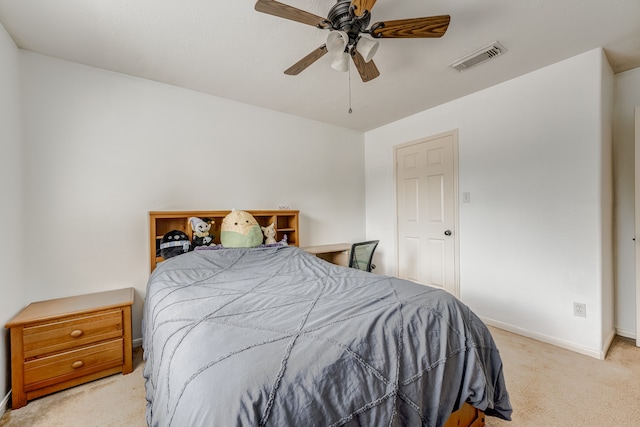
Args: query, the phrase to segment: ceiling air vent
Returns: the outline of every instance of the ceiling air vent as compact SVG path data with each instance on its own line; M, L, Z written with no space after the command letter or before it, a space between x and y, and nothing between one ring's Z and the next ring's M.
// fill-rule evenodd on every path
M498 42L496 41L450 64L449 66L459 71L463 71L474 66L496 57L507 52L506 48Z

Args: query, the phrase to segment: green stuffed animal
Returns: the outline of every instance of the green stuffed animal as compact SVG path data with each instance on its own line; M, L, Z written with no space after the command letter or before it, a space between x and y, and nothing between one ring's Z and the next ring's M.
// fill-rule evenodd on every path
M263 240L263 234L260 226L253 216L247 212L243 211L231 211L223 220L221 226L220 240L222 245L229 248L254 247L261 245Z

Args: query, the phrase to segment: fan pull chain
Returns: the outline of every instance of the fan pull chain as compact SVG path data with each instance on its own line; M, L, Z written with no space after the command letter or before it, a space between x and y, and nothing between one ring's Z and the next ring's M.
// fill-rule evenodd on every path
M351 114L352 114L352 110L351 105L352 107L351 94L351 77L350 64L348 67L348 77L349 95L349 108L348 113Z

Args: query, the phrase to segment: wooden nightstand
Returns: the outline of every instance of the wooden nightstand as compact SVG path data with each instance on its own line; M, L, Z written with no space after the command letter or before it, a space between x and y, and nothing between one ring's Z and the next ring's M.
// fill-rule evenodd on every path
M117 290L31 303L4 326L10 329L12 377L12 408L17 409L27 404L28 400L120 372L127 374L132 371L131 307L134 301L134 288L127 288Z

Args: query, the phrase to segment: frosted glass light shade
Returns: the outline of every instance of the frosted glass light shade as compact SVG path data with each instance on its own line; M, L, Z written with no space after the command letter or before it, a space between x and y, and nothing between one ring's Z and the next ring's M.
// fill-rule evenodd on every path
M341 52L343 53L338 53L334 54L334 59L331 65L331 67L335 70L343 72L347 72L349 69L349 59L350 55L345 52Z
M337 53L344 52L345 49L349 40L349 38L346 32L336 30L329 33L326 40L326 46L329 53Z
M373 57L377 51L379 44L379 42L364 37L360 37L357 43L357 50L363 57L365 62L369 62Z

